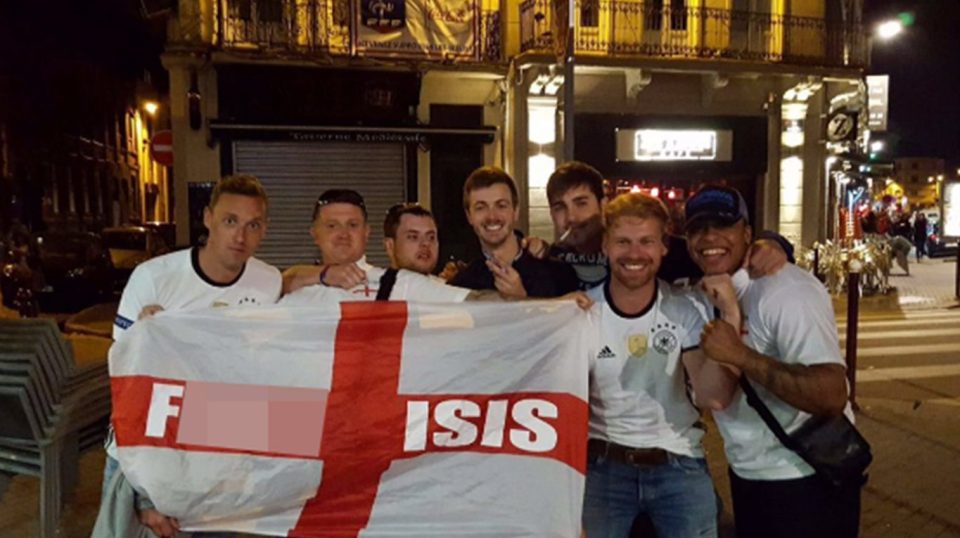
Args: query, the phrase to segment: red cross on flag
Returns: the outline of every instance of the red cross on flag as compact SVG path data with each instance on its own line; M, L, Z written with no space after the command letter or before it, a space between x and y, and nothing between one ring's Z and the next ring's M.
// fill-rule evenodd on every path
M160 314L138 323L109 352L118 456L126 478L164 513L178 518L184 530L227 530L278 536L490 537L495 536L578 537L586 460L588 355L596 337L585 314L571 302L435 305L394 302L358 302L314 308L242 308Z

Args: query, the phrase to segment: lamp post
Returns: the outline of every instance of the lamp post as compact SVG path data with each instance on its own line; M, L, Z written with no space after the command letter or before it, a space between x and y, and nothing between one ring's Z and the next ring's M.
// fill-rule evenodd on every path
M563 138L564 156L565 161L574 161L575 109L575 50L576 0L568 0L567 7L567 23L563 66L564 68L563 107L564 134Z

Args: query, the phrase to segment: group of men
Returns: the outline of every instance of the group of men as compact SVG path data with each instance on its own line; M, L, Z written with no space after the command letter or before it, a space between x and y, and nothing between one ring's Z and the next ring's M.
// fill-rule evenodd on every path
M710 409L725 442L738 537L857 536L859 513L859 484L839 488L827 484L797 455L785 448L746 402L737 382L744 376L789 432L814 414L850 413L832 306L823 287L807 273L788 263L792 248L778 236L754 241L743 197L730 187L706 187L687 201L683 237L670 237L670 216L661 200L634 192L606 200L601 173L584 163L572 162L560 166L549 178L547 194L557 239L553 244L520 235L517 186L503 170L486 166L471 173L463 187L463 207L484 255L465 267L434 276L438 259L438 229L430 211L417 204L400 204L390 209L382 226L391 269L372 267L365 259L370 224L363 197L353 190L329 189L317 199L310 232L321 255L317 262L280 271L252 257L267 230L268 197L255 177L233 175L218 182L203 216L209 234L205 244L150 260L135 269L121 300L113 337L118 340L135 321L165 310L274 303L303 306L329 301L387 299L438 302L568 297L593 313L600 341L590 365L588 461L583 519L587 537L628 537L636 517L646 514L659 536L717 536L718 501L702 448L703 410ZM142 496L136 501L140 522L159 536L172 536L179 529L176 519L160 513ZM108 450L105 484L118 470L112 446Z

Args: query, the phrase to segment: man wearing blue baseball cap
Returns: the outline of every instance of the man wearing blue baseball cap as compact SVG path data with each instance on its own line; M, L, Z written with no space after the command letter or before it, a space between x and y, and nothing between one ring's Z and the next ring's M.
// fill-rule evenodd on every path
M728 187L706 187L687 201L685 228L689 253L706 275L727 275L736 289L742 311L743 327L735 327L719 318L705 325L700 346L710 358L738 370L785 431L792 432L813 416L845 416L854 420L847 398L845 367L840 353L832 304L824 286L809 273L791 264L774 273L754 280L748 277L744 262L752 237L746 205L740 193ZM725 409L712 413L725 442L738 538L769 537L854 537L858 534L861 484L858 480L837 486L824 481L799 455L782 444L741 389ZM705 297L700 304L709 312L712 308Z

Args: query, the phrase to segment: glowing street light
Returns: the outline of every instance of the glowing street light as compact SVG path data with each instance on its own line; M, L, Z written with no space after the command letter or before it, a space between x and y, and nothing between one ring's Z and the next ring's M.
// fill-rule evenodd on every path
M870 151L874 153L878 153L882 151L883 151L884 147L885 146L883 141L878 141L870 142Z
M143 105L144 110L151 116L156 116L159 108L159 104L154 101L146 101Z
M898 19L894 19L881 23L877 28L877 36L884 40L889 40L903 32L904 28L904 25L902 21Z

